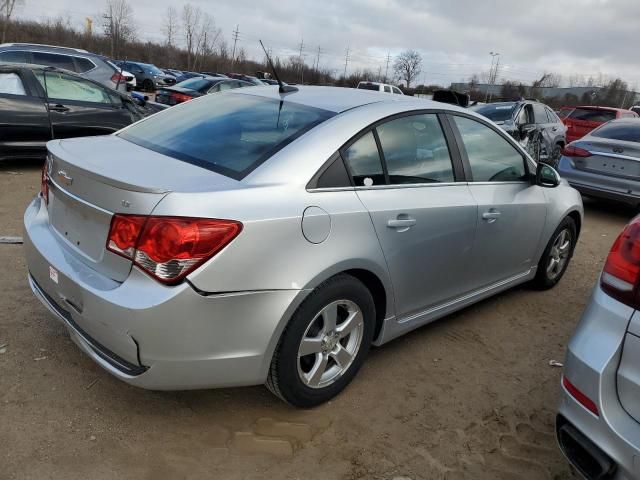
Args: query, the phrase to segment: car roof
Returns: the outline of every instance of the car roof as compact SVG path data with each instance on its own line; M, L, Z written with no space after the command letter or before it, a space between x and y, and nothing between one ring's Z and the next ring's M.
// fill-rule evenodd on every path
M572 108L577 109L585 109L602 110L620 112L626 112L629 110L625 109L613 107L599 106L580 105Z
M86 50L69 47L59 46L43 44L27 43L4 43L0 45L0 49L7 48L5 49L18 48L29 48L44 49L52 51L57 51L61 53L79 53L83 54L96 55L91 53Z
M338 113L372 103L388 103L397 102L416 103L416 108L465 111L458 107L444 103L402 95L386 95L375 91L352 88L313 86L299 86L297 91L280 95L278 86L265 85L232 90L233 94L241 94L258 96L280 100L284 100Z

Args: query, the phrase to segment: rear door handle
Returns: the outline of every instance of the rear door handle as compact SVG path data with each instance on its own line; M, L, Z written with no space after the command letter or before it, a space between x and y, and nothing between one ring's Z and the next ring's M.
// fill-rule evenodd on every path
M399 231L405 231L416 224L416 220L412 218L401 218L399 219L392 219L388 220L387 225L389 228L393 228Z
M491 210L491 211L484 212L482 215L483 220L487 221L488 223L492 223L496 221L501 215L502 214L498 211Z
M49 106L49 110L52 111L63 113L67 112L71 109L60 104L56 104L58 105Z

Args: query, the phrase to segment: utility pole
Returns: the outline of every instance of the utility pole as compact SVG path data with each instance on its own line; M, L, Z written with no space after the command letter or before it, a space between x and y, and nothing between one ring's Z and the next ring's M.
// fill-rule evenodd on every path
M390 52L388 52L386 59L386 64L385 73L384 82L387 83L388 73L389 65L391 57L390 56Z
M496 82L500 63L500 58L499 54L494 54L497 56L497 60L495 65L494 68L493 77L491 83L493 86ZM489 101L491 101L492 97L492 91L489 95Z
M301 41L299 47L299 62L301 73L301 84L304 84L304 67L303 58L304 40L302 36Z
M490 87L492 84L493 73L495 57L500 55L499 54L499 53L490 52L491 58L492 56L491 64L488 81L487 87L485 93L485 103L487 103L489 96L489 91Z
M236 46L239 36L239 24L238 24L233 32L232 39L233 37L234 42L232 54L232 63L235 63L235 58Z
M88 37L91 37L92 35L92 26L93 22L92 18L88 17L85 18L86 28L86 33Z
M343 78L346 78L347 67L349 59L350 47L351 46L348 46L346 51L345 60L345 64L344 69Z
M319 63L321 52L321 48L319 45L318 47L316 59L315 66L316 73L319 69Z

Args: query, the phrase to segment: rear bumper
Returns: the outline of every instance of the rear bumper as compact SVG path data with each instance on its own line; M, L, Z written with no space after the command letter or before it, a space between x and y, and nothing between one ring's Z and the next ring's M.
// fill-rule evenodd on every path
M568 448L568 441L560 435L562 427L573 429L583 440L577 442L596 457L610 460L612 468L608 474L599 478L626 479L640 478L640 424L627 414L619 402L616 385L616 374L620 360L625 332L634 310L608 297L600 288L596 286L591 300L568 346L564 375L597 406L598 416L585 409L563 386L557 426L559 444L569 461L579 468L580 457L584 455L579 449Z
M568 158L563 156L560 160L558 167L559 175L568 181L571 186L580 192L585 195L612 200L629 204L633 206L640 204L640 182L631 180L601 175L576 169Z
M113 375L128 383L144 388L173 390L261 384L265 381L273 351L285 319L289 318L292 309L307 292L299 290L280 290L204 295L197 292L187 283L172 287L163 286L135 268L123 283L114 282L86 266L57 238L57 234L49 228L47 211L37 197L25 212L24 248L30 275L30 284L37 298L65 325L76 344L90 357ZM50 267L57 271L57 282L50 277Z

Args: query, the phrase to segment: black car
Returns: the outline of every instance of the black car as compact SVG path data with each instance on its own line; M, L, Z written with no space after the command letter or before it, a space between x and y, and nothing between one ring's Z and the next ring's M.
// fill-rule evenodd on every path
M165 73L153 64L148 64L140 62L124 61L116 61L115 64L122 69L131 73L136 77L136 87L148 92L152 92L161 87L174 85L176 83L176 79L173 75L169 75Z
M252 83L223 77L195 77L179 83L172 87L163 88L157 91L156 102L167 105L175 105L209 93L213 93L231 89L254 86Z
M20 158L44 159L46 154L46 142L53 139L108 134L112 133L142 118L144 114L131 98L99 83L62 69L24 64L0 65L0 160Z
M526 148L534 160L548 163L555 165L560 158L562 149L566 144L566 127L555 112L549 107L539 102L531 100L521 100L519 101L490 103L471 107L471 109L499 125Z

